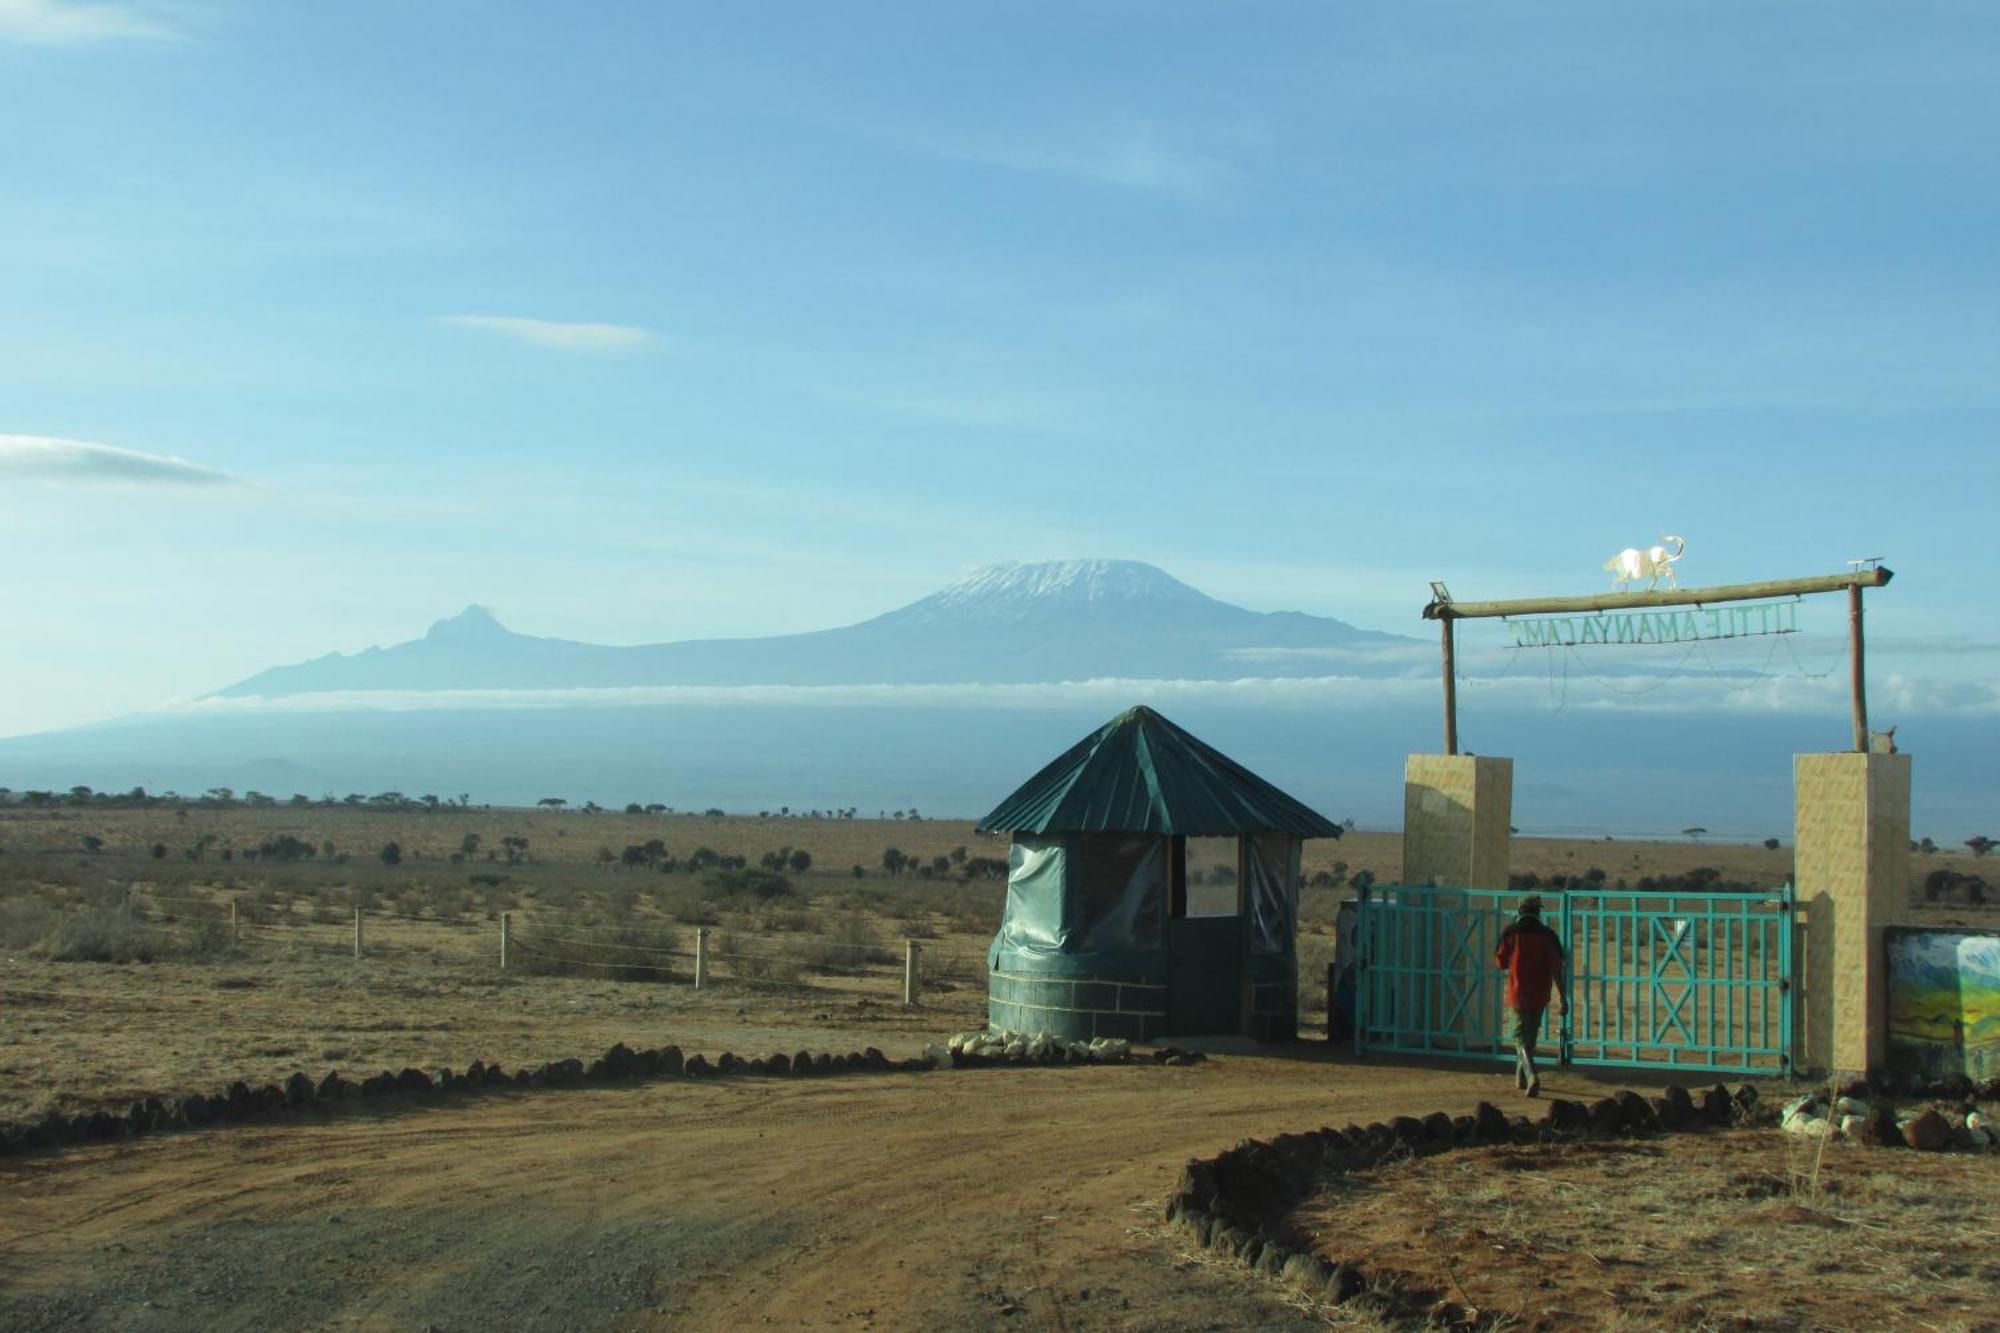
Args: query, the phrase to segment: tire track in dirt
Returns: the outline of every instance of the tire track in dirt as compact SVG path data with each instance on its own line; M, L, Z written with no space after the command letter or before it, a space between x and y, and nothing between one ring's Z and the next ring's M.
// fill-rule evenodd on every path
M316 1319L399 1328L435 1315L445 1327L572 1321L575 1326L978 1328L1005 1322L1080 1329L1302 1325L1300 1312L1196 1265L1170 1263L1176 1250L1149 1223L1181 1164L1247 1137L1503 1099L1504 1076L1232 1055L1189 1068L1147 1066L962 1071L908 1077L857 1075L794 1081L724 1080L504 1096L430 1106L412 1115L345 1114L277 1128L229 1129L75 1151L60 1158L0 1164L0 1267L12 1292L0 1299L0 1325L17 1310L72 1309L67 1328L151 1328L138 1295L149 1262L208 1264L231 1303L215 1328L285 1322L310 1295ZM127 1290L100 1265L105 1253L136 1256ZM186 1322L181 1292L162 1288L164 1308Z

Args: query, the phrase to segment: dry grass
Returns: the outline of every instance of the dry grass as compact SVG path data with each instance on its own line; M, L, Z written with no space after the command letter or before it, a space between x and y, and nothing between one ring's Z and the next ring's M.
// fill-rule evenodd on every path
M0 1116L204 1087L219 1077L279 1077L296 1067L395 1068L497 1058L510 1063L580 1055L632 1036L629 1015L663 1014L775 1035L827 1013L863 1013L871 1024L899 998L903 940L923 941L928 1012L911 1037L983 1021L984 959L1005 895L998 879L887 874L882 853L892 846L924 866L1005 854L1003 841L978 838L964 822L723 818L480 809L393 813L351 808L32 809L0 806ZM1706 864L1741 882L1778 882L1789 870L1789 850L1651 843L1545 842L1517 840L1516 864L1540 874L1579 874L1617 852L1637 874L1662 875ZM1324 886L1303 891L1299 945L1301 1029L1322 1027L1335 908L1352 890ZM1398 835L1357 831L1337 843L1308 843L1306 874L1369 871L1386 884L1400 871ZM656 838L683 864L701 849L748 864L742 875L620 866L618 853ZM783 848L809 852L811 869L783 875L788 891L772 893L758 862ZM691 994L695 930L710 928L712 994ZM244 853L289 837L314 848L311 860L246 859ZM2000 912L1960 908L1919 912L1934 924L2000 919ZM498 971L499 918L514 914L513 967ZM355 910L366 912L364 958L352 957ZM389 866L376 853L393 840L403 854ZM528 840L511 863L501 841Z
M2000 1196L2000 1156L1928 1155L1837 1144L1816 1162L1816 1147L1774 1132L1742 1131L1722 1135L1461 1151L1408 1161L1341 1182L1300 1209L1292 1221L1332 1255L1359 1261L1412 1312L1439 1301L1476 1307L1488 1321L1527 1327L1988 1327L2000 1264L1991 1247L1992 1202Z

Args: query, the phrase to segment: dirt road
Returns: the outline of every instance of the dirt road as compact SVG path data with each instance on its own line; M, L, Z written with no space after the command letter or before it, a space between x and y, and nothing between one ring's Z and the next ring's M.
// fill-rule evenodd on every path
M228 1128L0 1163L0 1327L45 1329L482 1328L839 1327L884 1329L1018 1327L1081 1329L1311 1327L1316 1321L1241 1277L1193 1260L1160 1228L1157 1209L1184 1160L1251 1136L1513 1099L1506 1075L1358 1065L1303 1056L1226 1055L1199 1065L956 1071L796 1082L748 1079L502 1096L396 1114L345 1111L321 1123ZM1553 1090L1582 1096L1595 1086L1564 1073Z

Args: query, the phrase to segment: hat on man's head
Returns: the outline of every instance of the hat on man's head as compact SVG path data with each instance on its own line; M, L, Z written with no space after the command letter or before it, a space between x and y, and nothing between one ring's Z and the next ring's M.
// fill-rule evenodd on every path
M1520 902L1518 909L1519 915L1539 917L1543 910L1543 902L1539 895L1530 895Z

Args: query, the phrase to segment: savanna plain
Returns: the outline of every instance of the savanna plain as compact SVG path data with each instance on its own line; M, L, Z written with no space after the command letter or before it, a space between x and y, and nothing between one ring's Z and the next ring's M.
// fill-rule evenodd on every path
M0 1328L606 1327L1103 1328L1407 1327L1448 1303L1494 1327L1995 1327L1993 1243L2000 1163L1832 1146L1806 1169L1778 1135L1748 1128L1702 1140L1488 1149L1413 1161L1303 1204L1291 1225L1335 1255L1366 1259L1371 1288L1337 1307L1289 1293L1188 1246L1160 1214L1181 1165L1246 1138L1492 1103L1531 1112L1498 1067L1359 1061L1320 1040L1336 905L1359 884L1398 880L1399 836L1363 830L1307 847L1300 929L1300 1043L1219 1051L1204 1062L683 1081L360 1103L214 1128L0 1158ZM134 805L81 801L0 806L0 1121L288 1078L591 1058L615 1044L741 1055L876 1048L897 1059L985 1020L984 958L1003 900L1006 844L959 821L479 807L409 801L289 805L214 799ZM1677 841L1517 840L1514 867L1536 884L1673 882L1773 886L1790 874L1789 847L1721 845ZM1935 849L1915 855L1911 894L1936 923L1991 924L1974 856ZM1633 1080L1566 1070L1548 1079L1550 1095L1587 1099ZM902 1002L912 950L922 979L917 1004ZM693 987L698 935L707 985Z

